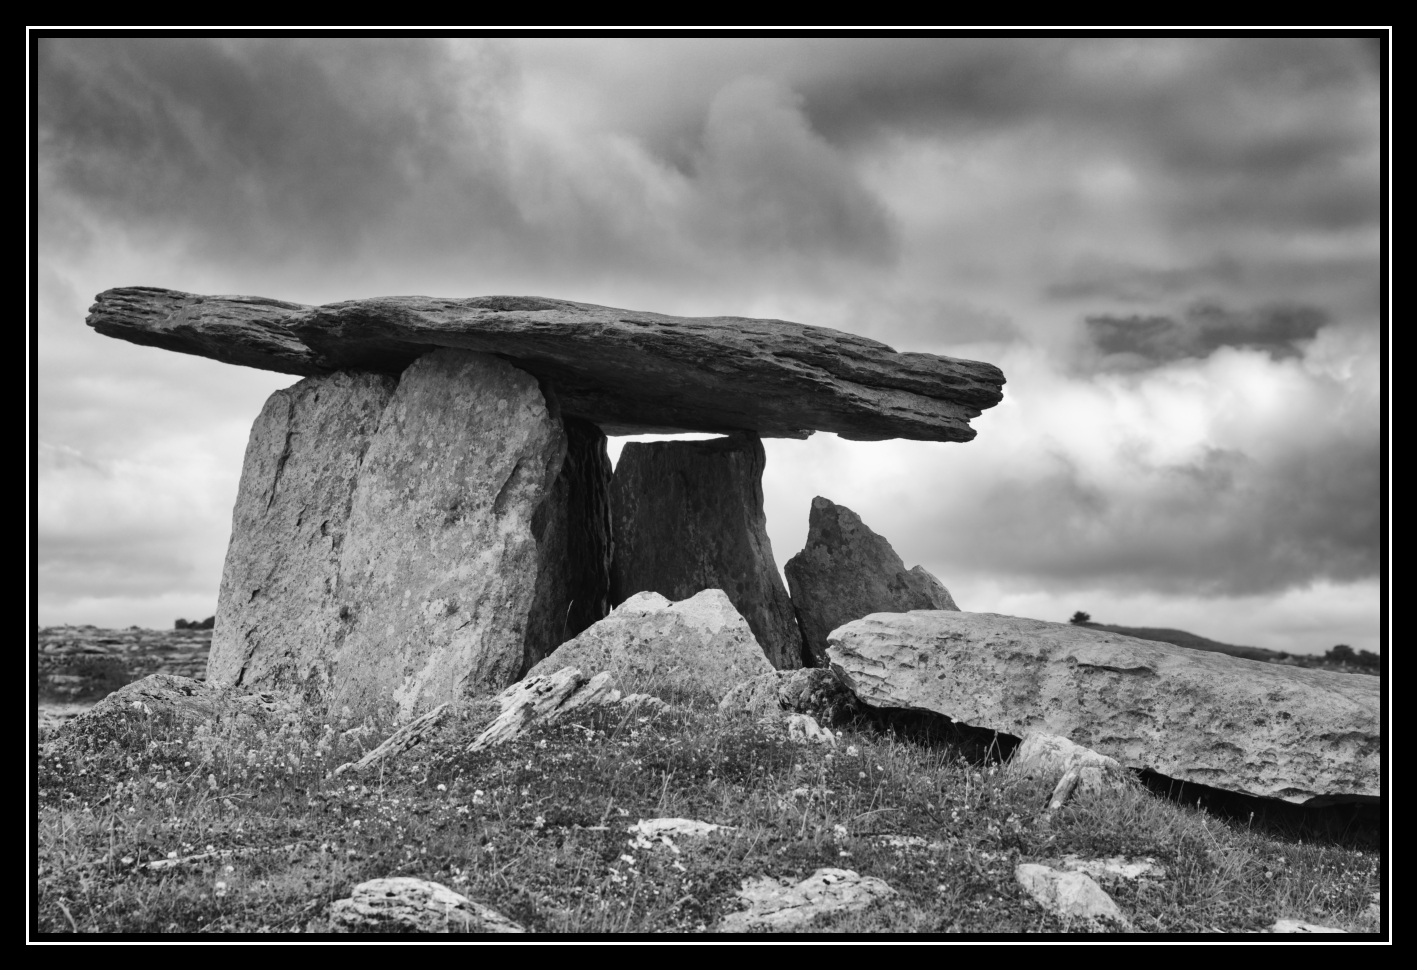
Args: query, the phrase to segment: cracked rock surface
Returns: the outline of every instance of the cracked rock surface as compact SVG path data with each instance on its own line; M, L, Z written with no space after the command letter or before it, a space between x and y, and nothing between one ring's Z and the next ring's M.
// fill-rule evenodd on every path
M1058 735L1131 768L1146 768L1172 778L1308 806L1376 800L1381 796L1381 732L1379 678L1264 663L1072 625L993 614L944 611L871 615L836 629L828 640L832 666L863 702L872 706L931 710L974 726L1023 737L1032 733Z
M492 353L554 386L567 414L594 422L609 434L754 431L769 437L803 437L817 429L860 440L899 438L967 442L976 435L968 422L1002 399L1003 373L992 364L920 353L901 353L880 342L835 330L784 321L726 317L685 318L535 297L496 296L471 298L383 297L312 306L253 296L206 296L151 287L126 287L100 292L90 310L87 325L108 336L230 363L304 376L351 370L397 375L419 356L441 347Z

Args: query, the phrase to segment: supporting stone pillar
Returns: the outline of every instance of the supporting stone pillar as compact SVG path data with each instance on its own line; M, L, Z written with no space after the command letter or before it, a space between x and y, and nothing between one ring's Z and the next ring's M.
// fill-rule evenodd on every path
M299 681L311 696L362 712L390 706L403 718L465 693L495 692L518 678L525 669L608 612L610 467L603 434L590 422L561 418L554 394L530 375L491 355L441 349L416 360L398 379L346 372L307 380L271 397L253 429L233 524L208 673L213 683L279 686Z
M769 661L780 670L803 666L803 644L786 590L776 566L765 527L761 478L765 463L765 452L757 434L742 433L704 441L626 443L616 469L611 490L611 510L615 545L611 581L611 600L615 606L637 592L652 591L678 602L706 589L720 588L747 621Z
M339 625L336 589L350 508L363 457L397 382L392 376L340 372L311 378L272 393L253 425L245 456L221 584L207 674L208 681L217 685L302 685L315 694L324 691Z
M539 553L537 596L531 612L520 676L562 644L605 617L610 611L609 595L612 547L610 509L611 464L607 454L607 438L594 423L567 416L563 420L567 442L565 458L550 495L533 517L532 527Z
M555 488L567 453L567 439L554 397L546 396L535 378L492 355L441 349L418 359L406 369L370 445L356 489L340 569L340 601L345 625L333 668L333 702L361 712L393 702L401 719L464 694L497 691L518 679L529 657L549 652L565 629L566 605L553 592L571 588L565 558L544 551L568 548L565 511L547 505L573 490Z

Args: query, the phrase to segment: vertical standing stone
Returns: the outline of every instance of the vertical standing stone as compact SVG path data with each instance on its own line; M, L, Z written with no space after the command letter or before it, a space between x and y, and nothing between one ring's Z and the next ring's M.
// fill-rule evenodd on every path
M300 684L317 693L324 688L338 630L336 592L341 554L360 465L397 382L388 376L339 372L326 376L308 378L271 395L253 425L245 456L221 584L207 673L208 681L218 685L264 684L271 685Z
M554 589L573 587L564 572L567 515L552 505L567 452L567 437L554 400L545 395L534 377L493 356L445 348L421 357L406 369L371 442L356 489L340 567L340 598L345 630L335 658L333 701L363 712L392 703L403 718L465 693L497 690L518 679L529 657L550 652L566 629L566 604L556 600ZM564 500L573 491L568 484L559 492Z
M605 435L591 422L565 416L566 455L549 497L533 517L532 530L538 544L539 556L537 596L530 613L530 624L520 676L563 643L605 617L610 612L609 595L612 546L609 497L612 472Z
M706 589L721 588L748 623L768 659L780 670L803 665L803 647L789 598L778 571L766 532L761 478L765 463L765 452L757 434L740 433L712 440L625 444L610 488L614 547L610 597L615 606L637 592L652 591L678 602Z
M920 565L908 571L887 540L869 529L855 512L818 495L811 504L807 545L787 562L784 569L804 641L811 652L814 666L829 666L827 635L839 626L876 612L907 612L911 610L958 610L948 590Z

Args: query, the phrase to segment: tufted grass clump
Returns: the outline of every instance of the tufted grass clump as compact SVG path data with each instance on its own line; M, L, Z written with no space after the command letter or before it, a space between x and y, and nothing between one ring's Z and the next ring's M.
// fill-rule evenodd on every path
M330 904L367 879L404 874L440 882L541 934L703 934L740 906L736 893L744 880L765 875L793 882L827 866L885 879L897 895L869 910L825 919L811 931L831 933L1053 933L1079 930L1040 909L1014 882L1014 866L1066 856L1150 858L1167 870L1166 878L1107 886L1138 931L1149 933L1254 933L1285 916L1359 932L1376 932L1369 908L1381 882L1385 841L1362 833L1323 838L1214 815L1158 795L1137 782L1106 796L1082 796L1051 816L1044 812L1050 790L1007 771L999 738L915 715L883 712L841 723L836 747L790 741L782 725L719 715L709 699L687 695L660 712L609 707L475 754L467 746L496 711L488 702L467 703L445 719L426 742L359 775L333 771L372 749L395 728L386 718L353 722L316 709L218 710L196 723L162 713L116 712L72 726L38 748L37 930L41 933L326 933ZM626 831L639 818L689 817L732 827L733 832L645 847Z

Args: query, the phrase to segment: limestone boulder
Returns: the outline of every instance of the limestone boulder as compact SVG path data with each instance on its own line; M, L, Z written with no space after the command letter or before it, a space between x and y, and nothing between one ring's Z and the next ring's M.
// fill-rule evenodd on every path
M648 592L632 596L599 622L562 645L528 672L528 677L549 674L567 667L611 672L619 683L631 688L643 686L672 689L718 701L733 685L755 676L774 672L745 621L721 589L708 589L673 604L660 594Z
M891 886L879 878L861 875L852 870L820 868L807 878L795 883L785 882L766 876L744 881L738 896L747 909L725 916L718 925L719 932L746 932L752 930L787 932L804 929L821 917L863 910L897 894Z
M572 632L567 618L575 606L560 599L585 580L586 566L567 556L575 541L562 533L570 517L563 503L573 490L559 487L569 443L554 397L545 394L534 377L488 355L440 349L417 359L402 375L361 463L341 554L337 596L341 621L331 671L333 704L361 712L391 705L402 720L467 694L492 693L507 686ZM603 551L588 570L602 569Z
M754 430L765 436L803 437L817 429L864 441L899 437L964 442L975 436L968 421L1001 400L1002 372L986 363L918 353L900 353L879 342L843 332L784 321L728 317L684 318L534 297L499 296L462 299L391 297L350 301L316 307L250 296L206 296L148 287L127 287L99 293L86 322L100 333L136 343L284 373L313 376L346 369L396 375L432 348L447 347L494 354L555 387L567 414L593 422L609 433Z
M1131 929L1131 924L1115 901L1088 873L1081 871L1062 871L1046 865L1027 863L1016 866L1015 877L1020 886L1042 906L1067 922L1080 921L1098 930Z
M779 574L766 530L761 481L766 455L758 435L744 433L711 440L625 444L610 487L614 543L610 599L617 604L642 591L651 591L678 602L707 589L721 589L746 620L768 660L777 668L802 667L802 644L790 598Z
M873 613L958 609L945 586L920 565L908 570L886 539L869 529L855 512L820 496L812 500L806 546L784 566L799 626L815 667L827 665L827 635L840 625Z
M395 876L370 880L354 886L351 897L335 901L330 910L332 928L336 931L443 933L449 932L515 934L525 933L525 928L490 908L477 903L439 883L410 877Z
M326 688L340 631L339 571L352 502L362 463L398 381L385 375L338 373L307 379L271 395L253 425L246 450L222 578L206 678L215 685L303 686L316 693Z
M1033 733L1059 735L1131 768L1149 769L1170 778L1311 806L1381 798L1381 722L1378 678L1266 663L1136 639L1101 630L1002 615L948 611L915 611L896 614L875 614L844 625L829 636L831 666L863 702L873 706L930 710L972 725L1023 737Z

